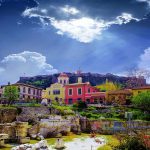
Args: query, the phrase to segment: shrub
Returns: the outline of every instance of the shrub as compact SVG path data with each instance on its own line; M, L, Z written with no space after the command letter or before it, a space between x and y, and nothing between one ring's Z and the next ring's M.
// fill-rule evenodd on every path
M139 141L141 140L137 137L128 137L127 139L118 146L115 147L114 150L149 150L143 145L142 141Z
M135 95L132 99L132 103L137 107L139 107L145 110L150 111L150 92L141 92L143 93L139 93L136 97Z

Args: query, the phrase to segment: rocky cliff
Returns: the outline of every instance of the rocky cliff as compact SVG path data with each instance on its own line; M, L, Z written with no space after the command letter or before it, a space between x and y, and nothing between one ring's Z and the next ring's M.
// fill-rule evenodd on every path
M90 82L92 86L98 85L104 83L108 78L108 80L121 85L123 87L131 88L132 87L144 85L146 84L146 80L144 78L128 77L119 76L111 74L104 74L106 75L95 73L83 73L79 74L71 73L66 73L69 77L70 78L69 82L72 83L78 82L77 81L77 79L80 75L83 79L83 82ZM57 77L60 75L58 74L55 74L51 75L42 75L31 77L20 77L20 80L17 82L29 84L39 87L44 88L44 89L48 87L52 84L56 82L57 82Z

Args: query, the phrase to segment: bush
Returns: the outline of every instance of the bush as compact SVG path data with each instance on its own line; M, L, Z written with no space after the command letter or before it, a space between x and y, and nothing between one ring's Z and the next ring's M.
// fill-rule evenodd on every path
M84 103L81 99L81 101L79 101L75 104L73 106L73 110L75 110L82 111L82 110L87 108L87 105L85 101Z
M71 107L67 106L53 105L52 107L58 111L60 113L58 114L65 115L74 115L75 114L73 110L72 111Z
M139 141L141 140L137 137L128 137L127 139L118 146L115 147L114 150L149 150L143 145L142 141Z
M149 111L150 111L150 92L141 92L143 93L139 93L136 97L135 95L132 99L132 102L135 106L145 110L146 112L146 110Z

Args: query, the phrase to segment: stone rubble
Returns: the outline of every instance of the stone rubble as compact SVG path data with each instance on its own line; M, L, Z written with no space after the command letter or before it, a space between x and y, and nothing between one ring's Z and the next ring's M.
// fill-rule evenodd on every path
M35 144L23 144L12 148L11 150L52 150L48 145L47 141L45 140L41 140L41 141Z

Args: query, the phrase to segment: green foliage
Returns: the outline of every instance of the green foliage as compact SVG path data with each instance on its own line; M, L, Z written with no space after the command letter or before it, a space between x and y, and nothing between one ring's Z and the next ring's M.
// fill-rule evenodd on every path
M90 106L86 109L89 111L93 111L97 108L96 107Z
M20 106L27 107L40 107L41 105L42 104L32 103L23 103L19 104L15 104L12 106L16 107Z
M63 106L57 105L55 104L54 106L54 103L52 107L58 111L60 115L74 115L75 114L74 111L73 112L70 106Z
M87 108L87 104L81 100L79 101L75 104L73 106L73 110L75 110L82 111L82 110Z
M86 112L82 111L81 113L80 111L80 115L85 116L90 119L99 119L101 115L99 114L95 114L90 112Z
M132 112L133 114L133 118L131 119L136 120L148 120L146 121L150 120L150 116L149 113L140 109L136 108L119 107L105 108L106 109L102 108L89 107L87 108L82 111L81 110L79 111L82 116L86 116L88 118L93 120L94 119L99 119L100 117L100 119L104 118L102 119L113 120L117 120L124 121L126 120L125 116L125 112ZM77 104L75 104L75 107L77 111Z
M150 92L143 92L139 93L136 97L135 95L132 99L132 103L137 107L139 107L145 110L146 110L150 111Z
M106 139L106 145L100 147L96 150L113 150L113 148L119 145L119 141L115 136L109 135L103 135L102 137Z
M8 104L9 105L10 105L16 100L18 100L19 94L18 87L16 86L6 86L4 91L4 95L5 99L9 101Z
M123 143L122 141L120 145L115 147L114 150L148 150L140 139L140 138L135 136L133 137L128 137L127 139L123 140Z

